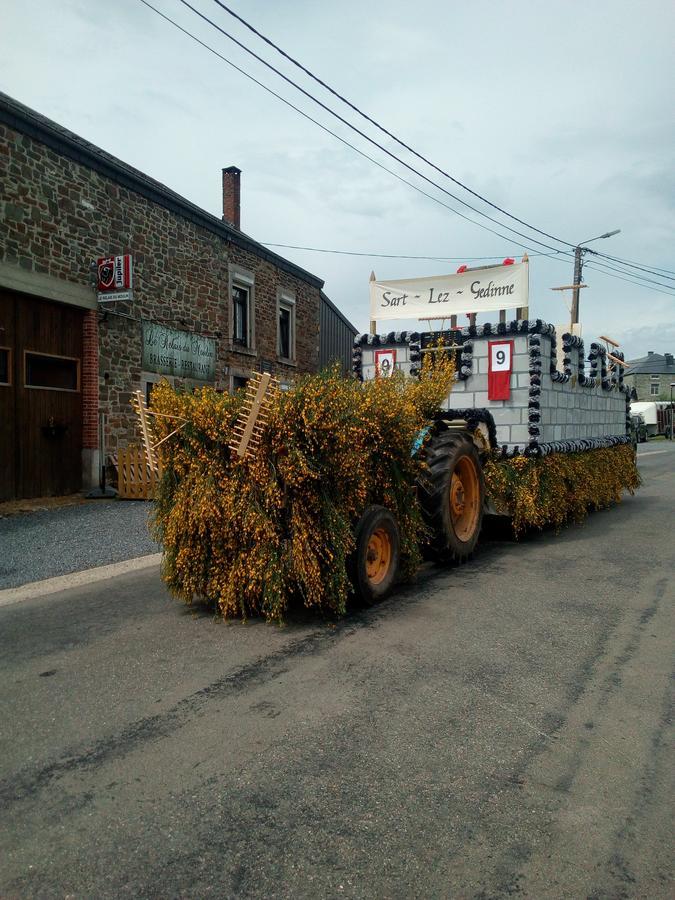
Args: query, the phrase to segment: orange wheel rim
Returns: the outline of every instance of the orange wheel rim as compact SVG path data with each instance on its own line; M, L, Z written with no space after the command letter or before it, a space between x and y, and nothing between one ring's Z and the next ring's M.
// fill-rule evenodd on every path
M387 575L391 565L392 555L392 545L389 533L383 528L377 528L371 535L368 544L366 558L366 575L370 583L375 585L381 583Z
M464 456L458 461L452 474L450 487L449 498L450 513L452 525L456 535L462 541L467 542L471 539L477 526L480 511L479 504L480 493L478 472L474 461L468 456Z

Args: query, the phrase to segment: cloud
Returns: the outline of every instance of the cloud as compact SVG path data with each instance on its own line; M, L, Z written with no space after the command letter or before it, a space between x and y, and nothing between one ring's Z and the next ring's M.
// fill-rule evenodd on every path
M644 356L651 350L661 354L675 352L675 321L671 319L654 325L639 326L635 328L628 329L618 333L618 339L621 343L627 358L634 359Z
M633 0L584 5L582 26L562 0L520 7L483 0L461 5L429 0L414 11L402 0L344 0L336 5L297 0L288 5L249 0L244 16L352 101L434 162L513 214L573 243L618 227L622 234L592 246L612 254L675 270L672 239L675 181L670 158L675 129L669 117L675 8L666 0L654 0L636 28L626 27L636 17ZM220 168L233 163L242 168L242 224L256 239L365 252L466 257L520 255L522 238L500 238L462 219L392 178L267 94L133 0L119 0L112 15L104 2L23 0L9 6L3 22L6 51L0 60L4 90L217 215L221 214ZM672 348L673 300L589 269L581 306L585 335L617 331L632 354ZM383 277L413 277L453 269L445 263L326 256L288 250L283 254L326 280L326 291L362 329L368 326L367 279L372 267ZM236 63L389 166L396 166L171 0L156 0L158 6ZM569 316L561 297L549 289L572 280L572 260L533 257L531 265L531 310L554 323ZM388 139L223 15L236 34L378 140ZM385 145L453 192L504 223L494 230L523 229L389 142ZM551 239L533 233L531 247ZM457 204L437 191L443 203Z

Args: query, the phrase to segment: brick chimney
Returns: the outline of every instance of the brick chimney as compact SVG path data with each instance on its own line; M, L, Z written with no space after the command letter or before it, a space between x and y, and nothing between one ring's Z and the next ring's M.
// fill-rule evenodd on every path
M223 208L223 213L222 220L240 230L240 180L241 170L235 166L231 166L222 170Z

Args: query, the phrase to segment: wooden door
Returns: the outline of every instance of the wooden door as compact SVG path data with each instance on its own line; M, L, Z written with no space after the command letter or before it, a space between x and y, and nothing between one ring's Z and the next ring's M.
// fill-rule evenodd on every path
M13 448L1 450L0 462L9 468L13 465L14 496L23 498L66 494L78 491L81 486L82 446L82 416L81 377L83 312L76 308L18 294L0 293L0 304L3 309L13 308L13 381L12 392L14 396L13 431Z
M0 501L16 498L16 465L15 448L16 442L15 427L16 382L15 373L15 300L0 291Z

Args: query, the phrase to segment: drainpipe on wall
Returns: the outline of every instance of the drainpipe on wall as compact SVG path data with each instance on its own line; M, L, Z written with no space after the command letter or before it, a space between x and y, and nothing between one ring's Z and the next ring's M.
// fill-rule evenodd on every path
M82 400L82 490L89 490L99 485L99 414L99 363L98 340L98 310L89 310L84 314L83 327L83 353L81 383Z

